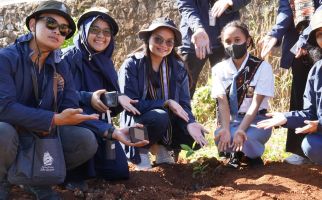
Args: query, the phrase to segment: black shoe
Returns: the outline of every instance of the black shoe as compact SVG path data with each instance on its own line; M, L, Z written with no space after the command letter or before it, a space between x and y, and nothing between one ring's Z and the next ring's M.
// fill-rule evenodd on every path
M230 159L226 166L231 168L238 169L240 167L241 163L241 159L243 158L244 154L243 152L234 152L230 153Z
M52 190L50 186L29 186L28 185L27 190L31 192L35 195L37 200L62 200L62 199L58 193Z
M231 158L230 157L231 153L229 152L219 152L219 157Z
M79 190L83 192L86 192L88 189L88 185L85 181L81 180L83 181L73 181L67 182L64 184L66 189L73 191Z
M253 158L253 159L246 156L246 162L248 166L253 167L257 167L264 166L264 163L261 157Z
M7 200L9 196L10 190L10 183L6 180L0 180L0 200Z

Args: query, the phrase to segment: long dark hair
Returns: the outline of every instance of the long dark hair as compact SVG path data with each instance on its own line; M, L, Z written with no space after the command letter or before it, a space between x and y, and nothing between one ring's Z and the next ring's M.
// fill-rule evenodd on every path
M134 55L134 54L139 52L144 54L146 58L146 64L147 66L146 71L148 76L147 78L148 82L151 82L153 86L157 88L160 87L159 84L158 77L155 76L154 73L152 66L151 56L151 52L149 48L149 40L153 32L152 30L143 41L143 44L138 48L133 51L130 55ZM188 74L189 80L189 87L191 87L191 77L189 71L187 67L187 63L183 61L182 57L178 54L175 48L174 46L171 52L168 56L169 56L173 55L176 59L184 64L184 68L185 68Z

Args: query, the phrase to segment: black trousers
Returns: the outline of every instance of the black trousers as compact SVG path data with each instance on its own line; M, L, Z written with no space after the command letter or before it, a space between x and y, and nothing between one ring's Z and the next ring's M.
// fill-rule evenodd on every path
M291 90L290 107L290 111L298 110L302 110L303 108L303 96L307 79L308 75L309 72L312 64L307 62L307 57L304 56L294 60L292 64L292 74L293 76ZM304 157L305 156L302 150L301 145L302 142L305 136L304 134L295 134L295 130L293 129L288 129L287 135L286 146L286 151L289 152L299 155Z
M190 86L191 84L190 90L190 94L191 98L193 97L196 87L199 76L207 60L209 59L210 65L213 66L222 60L225 56L225 52L223 47L219 47L221 48L212 49L212 54L207 55L207 57L201 60L197 58L195 53L179 53L182 57L184 62L187 66L189 73L191 77L191 81Z
M134 120L136 123L140 123L147 127L149 140L149 144L143 148L149 149L153 144L158 143L165 145L174 150L181 149L180 145L185 144L192 147L194 140L190 135L187 130L187 123L180 118L171 113L169 113L162 109L153 109L139 116L134 116ZM167 129L169 125L169 119L171 123L172 131L171 144L163 144L162 138L166 133ZM196 144L196 149L199 148Z

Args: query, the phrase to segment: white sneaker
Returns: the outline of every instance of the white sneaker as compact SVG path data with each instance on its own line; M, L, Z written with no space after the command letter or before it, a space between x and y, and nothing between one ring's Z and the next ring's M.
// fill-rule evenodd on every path
M152 169L151 163L148 153L146 154L142 153L138 154L140 155L141 161L138 165L137 163L136 166L135 170L140 171L145 171L151 169Z
M166 163L169 164L173 164L175 163L174 159L169 153L167 149L162 145L157 145L156 152L156 161L155 159L156 164Z
M289 164L296 165L300 165L310 163L312 162L308 159L304 157L300 156L296 154L293 154L291 155L285 159L284 158L284 162L288 163Z

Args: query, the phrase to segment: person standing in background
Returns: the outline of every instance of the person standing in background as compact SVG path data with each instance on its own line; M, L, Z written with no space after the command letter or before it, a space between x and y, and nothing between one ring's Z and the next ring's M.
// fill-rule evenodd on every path
M240 19L239 10L247 5L251 0L177 0L179 11L181 15L180 29L182 36L182 44L179 48L179 54L182 56L183 60L187 65L191 78L190 96L193 97L199 76L208 58L211 66L213 66L225 57L225 52L219 38L222 28L231 21Z

